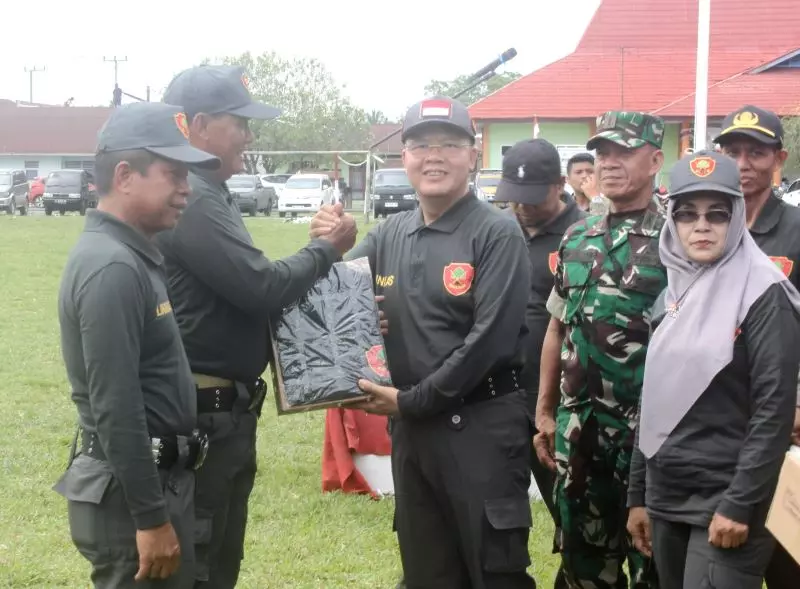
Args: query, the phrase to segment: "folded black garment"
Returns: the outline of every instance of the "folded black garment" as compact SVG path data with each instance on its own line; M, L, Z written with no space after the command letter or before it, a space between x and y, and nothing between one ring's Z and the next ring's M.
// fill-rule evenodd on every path
M291 407L299 407L351 400L365 395L357 386L358 379L367 379L382 385L392 385L386 360L368 258L361 258L353 261L335 263L327 276L317 281L309 292L294 304L284 309L282 316L274 325L274 335L278 358L276 358L282 377L285 401Z

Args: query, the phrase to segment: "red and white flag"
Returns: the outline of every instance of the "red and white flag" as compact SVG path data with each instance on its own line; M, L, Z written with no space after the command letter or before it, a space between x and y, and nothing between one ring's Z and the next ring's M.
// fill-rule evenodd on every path
M430 100L426 100L421 103L420 110L420 118L435 117L445 117L450 118L452 105L449 101L440 99L432 99Z

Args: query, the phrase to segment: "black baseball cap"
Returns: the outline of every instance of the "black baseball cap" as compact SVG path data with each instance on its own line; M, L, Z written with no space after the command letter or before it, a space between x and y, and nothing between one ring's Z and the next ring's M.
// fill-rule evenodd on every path
M179 107L161 103L139 102L116 107L98 134L97 154L133 150L145 150L164 159L213 170L218 169L220 165L220 159L189 144L189 131L185 114Z
M684 156L670 169L669 184L669 198L677 198L695 193L708 191L722 193L730 196L743 197L740 187L740 174L735 160L719 152L712 150L703 150Z
M777 146L782 146L783 142L784 132L780 118L773 112L750 105L746 105L725 117L720 134L714 139L715 143L722 145L738 136L746 136L766 145Z
M436 96L422 101L410 107L404 117L401 136L401 140L405 141L409 135L435 124L442 125L456 129L466 135L474 141L476 134L476 129L466 106L457 100L441 96Z
M554 145L543 139L531 139L518 142L507 151L503 158L502 169L502 178L496 190L495 200L530 205L537 205L545 201L551 186L560 184L562 179L560 154Z
M249 119L268 120L276 118L281 114L280 109L254 101L248 89L249 79L241 66L217 65L201 65L183 71L176 75L169 85L163 97L163 102L182 107L184 111L193 115L198 113L217 114L225 113Z

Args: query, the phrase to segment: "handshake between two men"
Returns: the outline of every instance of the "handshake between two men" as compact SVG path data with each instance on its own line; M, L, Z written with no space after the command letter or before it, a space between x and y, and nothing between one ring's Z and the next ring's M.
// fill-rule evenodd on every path
M343 257L355 244L358 231L354 217L350 213L345 213L341 202L334 205L323 205L312 219L310 233L311 239L323 239L330 242Z

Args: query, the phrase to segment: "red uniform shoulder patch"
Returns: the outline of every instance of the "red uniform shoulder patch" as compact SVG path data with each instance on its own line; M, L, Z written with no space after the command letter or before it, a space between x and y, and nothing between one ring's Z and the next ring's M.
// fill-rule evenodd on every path
M774 256L770 256L770 258L787 278L789 277L793 269L793 261L787 257L783 256L778 257Z
M375 374L382 378L388 378L390 375L386 359L384 347L381 345L376 345L367 350L366 355L368 365Z
M443 274L443 284L448 293L454 296L460 296L466 293L470 290L474 276L474 269L472 265L468 263L452 263L444 267Z
M557 270L558 258L558 250L553 252L549 253L548 260L548 265L549 269L554 276Z

